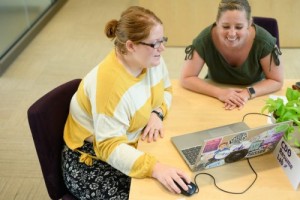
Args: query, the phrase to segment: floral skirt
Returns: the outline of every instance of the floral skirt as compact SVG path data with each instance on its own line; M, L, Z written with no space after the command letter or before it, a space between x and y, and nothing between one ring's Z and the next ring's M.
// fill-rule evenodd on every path
M129 193L131 178L111 166L105 162L99 160L93 159L93 163L92 166L89 166L84 163L80 163L79 159L81 155L79 152L71 150L66 145L62 153L62 168L63 176L65 184L68 189L73 195L79 199L83 200L87 200L91 199L96 200L123 200L129 198ZM95 155L93 148L93 143L85 142L83 146L77 150L87 153L91 155Z

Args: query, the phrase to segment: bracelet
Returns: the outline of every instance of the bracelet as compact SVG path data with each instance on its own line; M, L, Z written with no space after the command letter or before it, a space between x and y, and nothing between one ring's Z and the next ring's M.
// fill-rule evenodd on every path
M164 117L162 113L155 110L153 110L152 113L155 113L161 120L162 122L164 118Z

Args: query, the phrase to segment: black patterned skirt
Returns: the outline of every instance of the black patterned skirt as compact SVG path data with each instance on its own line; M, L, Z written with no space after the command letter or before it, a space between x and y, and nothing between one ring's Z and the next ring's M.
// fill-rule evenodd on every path
M130 186L131 178L111 166L105 162L97 159L93 159L93 163L90 167L84 163L79 162L79 160L81 153L71 150L66 145L62 153L62 168L63 176L65 184L68 189L73 195L79 199L83 200L87 200L91 199L96 200L121 200L128 199ZM93 143L85 142L83 146L77 150L79 150L94 156Z

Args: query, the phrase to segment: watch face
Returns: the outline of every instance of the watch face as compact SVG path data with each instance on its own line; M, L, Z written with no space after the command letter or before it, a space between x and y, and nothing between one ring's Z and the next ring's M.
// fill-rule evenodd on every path
M251 87L248 88L248 89L251 95L252 93L252 95L255 94L255 90Z

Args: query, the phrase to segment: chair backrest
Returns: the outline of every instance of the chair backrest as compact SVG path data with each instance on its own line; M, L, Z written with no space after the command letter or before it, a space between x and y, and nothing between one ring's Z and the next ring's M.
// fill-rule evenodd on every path
M63 133L64 127L69 111L70 100L77 89L81 79L75 79L59 86L46 94L31 105L27 112L29 124L37 153L45 182L49 196L53 199L61 199L65 195L70 196L66 188L62 177L61 166L61 152L64 144L63 137Z
M277 20L274 18L265 17L261 17L253 16L253 22L258 25L262 27L268 31L271 35L277 39L276 45L280 48L279 37L279 30Z

